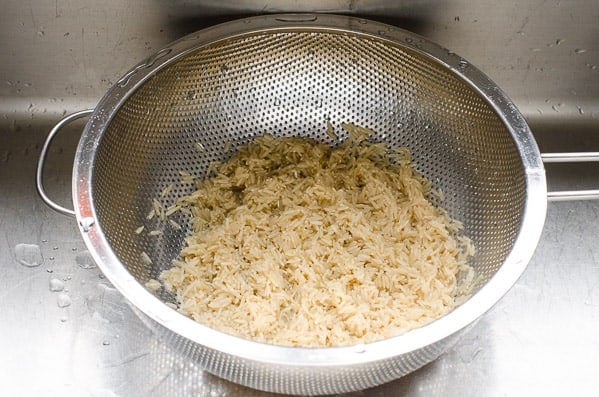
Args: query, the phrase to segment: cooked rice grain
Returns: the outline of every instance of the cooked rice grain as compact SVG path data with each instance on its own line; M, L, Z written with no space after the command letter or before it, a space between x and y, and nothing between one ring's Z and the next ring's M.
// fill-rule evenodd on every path
M215 176L200 183L197 191L176 203L191 210L193 231L174 266L159 276L166 288L176 292L180 311L201 323L228 333L273 344L299 346L335 346L369 342L397 335L430 322L451 310L456 304L458 272L469 271L465 261L473 252L471 241L460 234L461 225L449 218L444 210L436 207L427 199L431 192L431 183L412 169L409 150L402 148L388 154L385 145L367 142L371 130L344 123L349 138L334 149L305 138L277 138L267 135L255 138L252 143L240 147L227 162L212 166Z

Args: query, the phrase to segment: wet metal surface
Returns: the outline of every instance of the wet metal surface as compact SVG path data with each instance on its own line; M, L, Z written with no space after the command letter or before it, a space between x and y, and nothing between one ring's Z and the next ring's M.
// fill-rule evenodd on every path
M264 394L217 379L169 348L143 325L123 298L85 257L85 248L74 221L48 209L36 195L34 182L35 166L43 138L61 115L93 106L110 86L133 65L175 38L216 22L262 11L292 10L296 2L260 3L251 0L242 7L227 1L193 6L193 2L112 2L110 6L87 1L10 2L0 17L0 46L5 56L0 67L0 315L0 394L19 396L260 396ZM431 364L402 379L352 396L417 396L594 395L599 387L599 240L599 201L550 203L543 235L534 257L516 286L453 348ZM403 26L436 41L470 60L500 85L529 119L542 151L599 150L599 70L599 7L592 1L467 2L463 1L345 2L337 1L303 2L304 11L319 9L356 13ZM70 126L57 139L49 155L45 178L49 196L70 206L70 177L74 152L82 122ZM599 187L599 165L548 166L549 186L555 189Z

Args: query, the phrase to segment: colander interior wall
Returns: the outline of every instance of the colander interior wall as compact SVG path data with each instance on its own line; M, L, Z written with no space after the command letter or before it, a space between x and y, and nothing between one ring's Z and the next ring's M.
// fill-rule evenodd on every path
M180 249L187 230L185 215L179 213L169 217L184 227L181 231L156 217L147 220L155 197L166 207L193 190L193 184L181 183L181 170L201 178L212 161L227 159L236 147L265 132L279 136L307 136L334 145L334 140L326 134L326 119L332 123L342 141L346 136L340 129L341 122L353 122L378 132L371 140L386 142L390 147L405 146L411 150L416 167L446 197L442 203L453 217L463 222L466 234L475 244L476 254L471 263L482 278L481 287L497 271L510 251L520 227L526 190L520 155L508 130L491 106L472 88L449 70L426 56L399 44L365 35L313 30L305 30L242 35L199 48L169 64L143 83L119 108L107 127L97 150L92 185L98 219L112 248L125 266L142 284L170 265ZM165 198L160 197L163 189L172 184L173 188ZM150 257L152 263L140 259L143 251ZM153 229L163 233L157 236L148 235ZM143 224L143 233L134 233Z

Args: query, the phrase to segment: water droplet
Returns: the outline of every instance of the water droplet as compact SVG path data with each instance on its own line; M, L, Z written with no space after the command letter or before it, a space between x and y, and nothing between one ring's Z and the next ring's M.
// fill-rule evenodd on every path
M104 283L100 282L98 283L97 284L97 288L104 293L116 293L116 289ZM102 276L101 278L103 278Z
M467 61L462 59L462 60L459 61L458 66L462 69L463 69L467 68L469 64L468 63Z
M384 36L388 33L387 32L383 30L379 30L378 33L379 35Z
M367 24L368 22L368 21L364 19L360 19L357 21L361 24Z
M534 52L539 52L542 50L539 48L531 48L531 51Z
M584 113L584 111L582 107L578 106L576 106L578 110L579 114L583 115Z
M560 38L561 39L557 39L555 43L556 46L558 46L562 44L565 40Z
M72 302L70 296L64 293L62 293L58 295L57 299L57 303L58 307L63 308L65 308L71 305Z
M46 271L48 273L53 273L53 269L47 268Z
M55 258L54 256L50 256L49 259L50 260L52 261L56 259Z
M28 267L35 267L40 266L43 262L43 258L39 246L34 244L28 244L22 243L16 245L14 249L15 256L17 261L21 264Z
M274 106L280 106L281 104L281 100L278 98L276 98L274 104Z
M58 292L63 291L65 286L63 281L60 281L62 280L55 278L53 278L49 280L49 290L52 292Z
M552 107L551 107L554 111L559 113L559 111L556 105L552 105Z
M68 318L65 316L64 316L60 318L60 322L67 322Z
M42 239L41 242L43 243L47 243L48 240L46 239Z
M587 50L585 49L578 48L573 51L577 54L582 54L587 52Z
M472 343L473 344L468 344L458 347L457 350L458 356L463 363L468 364L474 361L479 354L482 353L483 349L479 347Z
M78 266L84 269L91 269L97 267L94 261L89 252L89 251L85 250L83 251L82 251L76 255L76 262Z
M229 66L226 64L222 64L221 67L221 72L226 75L229 73Z
M56 250L60 249L59 248L58 246L55 246L51 249Z
M72 246L71 251L76 252L77 251L77 247L73 247Z
M412 43L413 41L413 39L409 37L407 37L403 40L407 43Z
M103 342L102 340L102 345L105 346L106 346L110 345L110 341L106 340L104 340Z
M83 232L86 233L89 231L94 224L95 222L93 218L89 217L85 217L79 222Z
M455 16L454 19L454 21L459 22L460 21L460 17L459 16Z

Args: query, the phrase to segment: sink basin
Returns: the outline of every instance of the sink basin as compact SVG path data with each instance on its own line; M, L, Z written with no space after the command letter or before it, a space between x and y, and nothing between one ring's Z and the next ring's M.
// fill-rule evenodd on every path
M223 21L266 12L315 11L354 14L409 29L458 53L482 70L510 96L527 119L542 152L599 151L599 6L591 1L467 1L311 1L247 2L219 1L134 1L103 3L83 0L75 2L8 2L0 16L0 48L5 55L0 68L0 266L3 271L0 281L0 349L3 353L0 381L7 395L116 396L262 396L266 393L246 389L203 372L196 364L171 350L145 327L116 290L85 257L85 247L73 220L53 212L42 203L35 192L34 175L40 147L47 132L64 115L95 106L106 90L133 65L178 37ZM557 394L592 395L599 386L595 371L599 366L599 243L599 203L594 201L550 203L542 239L525 273L510 293L449 351L429 365L397 381L363 392L365 396L426 395L494 395ZM67 126L53 144L47 163L45 179L49 196L69 207L73 156L83 121ZM547 165L549 190L599 188L599 164ZM14 247L21 244L36 246L42 258L40 265L31 267L20 264Z

